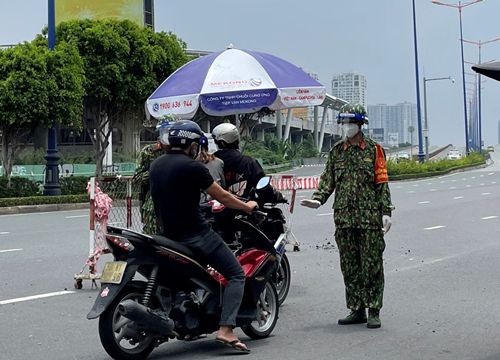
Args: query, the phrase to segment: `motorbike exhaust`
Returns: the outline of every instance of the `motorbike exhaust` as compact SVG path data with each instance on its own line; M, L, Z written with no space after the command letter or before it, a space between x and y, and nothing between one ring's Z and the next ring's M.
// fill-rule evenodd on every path
M118 306L118 312L123 316L137 323L145 326L149 330L161 335L166 336L172 334L175 326L174 322L171 318L166 318L154 313L151 309L130 299L121 302Z

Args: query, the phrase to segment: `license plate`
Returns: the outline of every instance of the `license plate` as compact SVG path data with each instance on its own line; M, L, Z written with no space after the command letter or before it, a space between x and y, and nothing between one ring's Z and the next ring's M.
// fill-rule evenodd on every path
M122 280L127 264L126 262L119 261L117 262L107 262L104 267L101 277L101 283L107 283L120 284Z

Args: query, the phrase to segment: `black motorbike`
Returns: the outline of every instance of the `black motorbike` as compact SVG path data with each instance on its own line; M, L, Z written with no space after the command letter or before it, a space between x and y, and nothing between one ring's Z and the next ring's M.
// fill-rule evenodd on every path
M248 217L243 221L234 221L240 217L236 211L226 208L216 201L210 201L204 207L205 216L215 231L219 233L236 255L253 247L255 238L259 237L261 242L267 242L273 244L284 244L276 248L278 260L278 265L272 279L277 289L279 306L283 304L288 294L291 283L291 267L286 252L287 236L286 219L278 204L288 203L280 192L271 187L271 177L263 177L259 182L256 190L250 191L249 198L244 200L253 200L257 202L261 211L255 212L254 216Z
M160 236L149 236L126 229L109 226L106 238L115 261L106 263L101 276L102 287L87 318L92 319L99 318L99 333L102 345L108 354L115 359L137 360L146 358L155 347L171 339L193 340L218 330L221 308L221 297L226 281L222 276L205 264L198 261L190 250L181 244ZM248 219L254 216L240 214L235 221L240 222L242 229L247 227L247 236L253 237L252 247L238 252L237 258L244 270L246 279L244 296L237 318L237 324L247 336L255 339L269 337L277 322L279 310L278 295L273 280L278 264L279 250L286 245L284 241L271 244L266 236L257 236L256 229Z

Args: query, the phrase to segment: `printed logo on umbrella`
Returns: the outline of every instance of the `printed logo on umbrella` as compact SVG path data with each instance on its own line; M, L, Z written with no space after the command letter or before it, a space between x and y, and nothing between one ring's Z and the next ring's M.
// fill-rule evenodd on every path
M250 85L254 87L258 87L259 86L262 84L262 79L258 78L259 79L254 78L251 78L249 81Z
M159 108L159 104L158 103L154 103L152 108L154 112L158 112Z

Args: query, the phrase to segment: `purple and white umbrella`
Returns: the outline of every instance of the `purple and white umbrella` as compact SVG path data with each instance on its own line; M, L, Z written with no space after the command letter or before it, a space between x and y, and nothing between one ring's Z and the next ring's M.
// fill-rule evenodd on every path
M295 107L302 107L320 105L324 100L326 92L325 87L298 67L284 60L269 54L252 51L235 49L230 48L224 51L203 56L184 65L165 80L146 101L147 110L153 117L160 118L169 115L179 119L191 119L197 111L200 105L205 113L214 116L222 116L236 114L256 112L265 107L274 110Z

